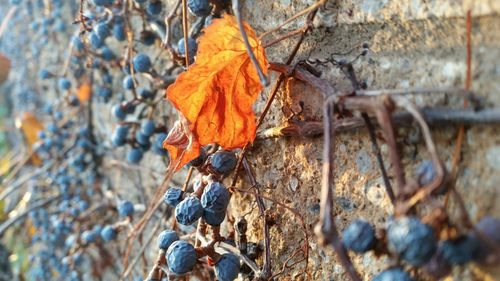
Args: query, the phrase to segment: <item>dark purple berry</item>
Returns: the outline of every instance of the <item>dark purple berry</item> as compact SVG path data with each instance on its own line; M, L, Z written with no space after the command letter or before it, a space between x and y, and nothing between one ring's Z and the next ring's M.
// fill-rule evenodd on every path
M201 197L201 203L204 209L213 212L225 212L230 200L231 196L230 192L227 189L222 183L218 182L210 182L205 188L203 193Z
M200 201L197 197L193 196L188 196L175 207L175 216L177 221L181 224L186 225L190 225L197 221L198 219L202 217L203 213L203 208Z
M414 279L410 277L410 275L402 269L400 268L394 268L383 271L372 279L372 281L414 281Z
M413 265L418 266L423 265L431 259L437 248L437 243L434 231L431 227L421 222L418 218L410 216L406 216L404 217L396 218L390 223L387 229L388 247L390 251L400 256L400 258Z
M354 220L343 232L343 243L346 248L358 253L363 253L373 249L376 241L374 229L371 224L366 221L362 220Z
M152 65L151 66L151 61L148 55L144 54L139 54L134 57L132 62L134 67L135 71L140 72L149 72L150 69Z
M170 187L166 192L163 198L163 201L168 205L172 207L176 207L183 199L184 192L180 188Z
M167 250L173 242L180 240L176 232L171 230L163 230L159 235L157 239L157 241L159 249Z
M195 248L190 244L181 240L179 240L172 243L168 249L166 255L167 263L169 270L176 274L184 274L190 272L194 267L197 261L197 257Z
M211 10L210 4L208 0L188 0L187 3L188 8L191 13L196 16L200 17L207 16L210 14Z
M134 206L132 202L128 201L123 201L119 203L117 208L118 210L119 215L123 217L132 216L134 212Z
M210 166L214 173L215 172L221 174L226 174L232 171L236 166L237 162L237 158L235 154L233 152L229 151L219 151L210 156Z
M240 271L240 263L239 258L235 255L231 253L223 254L219 261L215 265L214 271L216 276L217 280L222 281L232 281L236 279Z

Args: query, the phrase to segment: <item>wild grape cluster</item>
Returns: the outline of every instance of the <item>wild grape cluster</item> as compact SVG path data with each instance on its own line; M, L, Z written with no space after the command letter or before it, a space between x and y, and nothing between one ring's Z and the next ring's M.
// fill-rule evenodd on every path
M495 250L489 246L488 240L497 244L500 240L499 232L494 232L500 228L500 220L492 217L485 217L479 221L475 227L475 231L471 231L465 234L441 239L439 233L431 226L422 222L422 220L414 216L405 216L390 220L383 231L377 232L371 224L364 220L354 220L344 230L342 234L344 247L354 252L362 254L372 250L378 252L386 252L397 257L406 265L421 268L430 276L434 278L441 278L449 274L453 266L460 266L470 262L475 262L481 264L494 264L494 259ZM415 280L401 267L395 267L382 272L372 280L378 281L387 280ZM481 233L487 237L480 237L477 233ZM383 233L383 235L376 235L376 233Z
M202 150L199 157L190 162L191 166L196 168L203 176L202 180L196 183L191 193L176 187L170 187L166 192L163 198L164 203L173 208L176 221L180 224L188 226L200 221L213 227L218 236L217 229L225 219L226 211L232 194L220 180L236 167L237 161L236 155L230 151L220 150L210 154L206 151L212 148L208 147ZM208 254L184 241L173 242L179 238L174 231L163 231L158 238L160 249L166 250L166 261L170 272L176 275L181 275L192 271L199 258L208 255L214 266L215 277L219 280L233 280L238 276L241 266L239 258L233 254L229 253L221 255L213 253Z

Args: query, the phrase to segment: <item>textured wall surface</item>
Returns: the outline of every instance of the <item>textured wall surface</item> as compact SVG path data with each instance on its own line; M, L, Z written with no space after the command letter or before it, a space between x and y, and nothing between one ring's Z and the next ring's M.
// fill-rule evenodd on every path
M500 1L392 1L348 0L343 1L330 1L314 20L315 28L302 45L296 60L329 58L331 54L345 52L364 42L370 43L370 53L353 64L359 79L365 81L369 89L386 89L420 87L463 87L465 82L466 60L465 11L472 9L473 75L472 90L485 100L488 106L500 106L500 15ZM323 142L321 138L306 138L292 137L256 141L247 158L255 172L259 186L265 195L296 209L303 217L308 228L310 252L307 276L301 275L305 262L300 263L280 276L281 280L348 280L331 249L318 247L313 230L318 220ZM382 227L392 212L366 131L362 130L341 134L336 146L335 209L337 226L342 229L355 218L365 218ZM487 214L499 216L500 212L499 186L500 154L499 127L477 125L467 129L457 185L473 221ZM283 86L261 130L283 125L294 103L305 102L301 118L305 120L321 120L323 98L312 87L300 82L291 82L287 89ZM269 216L275 219L275 225L271 227L272 263L274 272L278 272L288 258L305 239L298 218L275 203L266 200ZM258 32L267 31L315 2L313 1L245 1L244 16ZM410 144L415 131L414 127L397 130L400 149L408 175L412 175L416 164L430 157L420 139L416 145ZM442 161L450 168L457 127L433 128L433 134ZM387 257L378 258L370 253L365 255L353 255L353 262L362 274L365 281L388 265ZM500 276L494 269L469 266L455 269L449 280L497 280ZM444 106L457 108L462 106L462 97L450 95L433 95L411 98L419 106ZM271 61L284 62L297 39L293 37L267 49ZM252 210L253 196L237 194L232 201L232 213L236 216ZM256 209L246 217L249 221L249 240L262 242L262 224ZM336 67L319 67L323 77L339 88L348 84L347 80ZM303 25L305 17L301 18L269 37L276 38ZM269 90L260 98L256 111L261 112ZM386 145L382 143L382 153L390 170ZM350 55L335 57L350 60L356 55L357 50ZM456 218L456 206L452 203L450 207L452 217ZM240 186L249 187L249 180L243 180Z

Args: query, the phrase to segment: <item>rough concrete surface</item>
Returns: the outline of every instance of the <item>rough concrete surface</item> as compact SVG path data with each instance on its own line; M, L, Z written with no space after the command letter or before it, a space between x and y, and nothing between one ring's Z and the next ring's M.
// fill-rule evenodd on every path
M465 79L465 11L471 8L473 17L472 35L473 49L473 91L486 100L489 106L500 106L500 15L500 1L393 1L348 0L344 1L329 1L314 22L316 28L306 39L295 60L330 58L331 54L345 52L364 42L370 43L370 53L353 64L359 78L367 83L368 89L386 89L420 87L463 87ZM319 247L315 239L313 229L318 220L323 142L321 138L279 138L256 141L248 156L260 187L266 196L296 209L302 216L308 228L310 252L307 276L301 275L304 262L284 271L278 280L348 280L332 249ZM336 146L335 209L337 226L342 230L354 218L366 218L378 226L383 226L392 212L368 137L365 130L341 134ZM457 186L474 221L487 214L500 215L499 179L500 139L498 127L474 126L467 129ZM278 273L286 260L305 239L298 218L271 201L265 201L270 214L275 220L270 236L273 270ZM322 99L320 94L304 83L292 81L288 87L283 86L261 130L283 124L297 101L304 102L303 120L320 120L322 116ZM244 17L259 33L268 30L310 5L315 1L245 1ZM398 139L407 175L412 175L416 164L429 156L421 140L415 145L408 144L414 129L398 129ZM433 128L433 134L442 160L450 168L457 127ZM447 280L498 280L500 274L493 269L468 266L455 269ZM370 254L352 256L354 263L366 281L389 264L387 258L378 258ZM411 99L419 106L439 105L457 108L462 106L462 98L458 96L433 95L429 97L416 97ZM284 62L296 40L292 37L266 50L271 61ZM253 196L238 194L231 199L232 213L235 217L252 209ZM249 240L263 242L261 223L256 209L246 217L249 221ZM320 67L323 76L337 86L348 85L347 80L336 67ZM304 16L270 37L276 38L303 25ZM267 92L260 98L256 111L262 111ZM387 147L383 143L382 151L388 164ZM356 51L349 56L335 58L352 60ZM242 187L249 187L248 179L240 182ZM456 207L453 203L450 209L455 216Z

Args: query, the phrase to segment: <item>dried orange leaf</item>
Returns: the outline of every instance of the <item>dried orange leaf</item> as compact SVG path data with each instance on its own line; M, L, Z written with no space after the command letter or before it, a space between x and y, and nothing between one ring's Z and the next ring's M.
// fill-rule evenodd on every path
M11 63L9 59L5 56L1 54L0 55L0 84L1 84L6 80L7 80L9 72L11 67Z
M193 136L189 136L191 133L184 127L180 121L177 121L173 127L170 131L167 137L163 143L163 147L169 151L170 158L170 162L169 169L175 169L176 172L183 167L187 163L199 156L201 147L199 143L195 140Z
M256 133L255 115L252 106L262 89L257 71L252 64L248 55L236 21L233 16L226 15L224 18L216 20L204 30L204 34L199 38L198 49L195 63L189 67L187 71L179 75L176 81L167 90L167 97L189 122L189 128L195 137L201 145L216 143L226 149L240 148L253 141ZM264 67L264 72L267 73L267 61L264 50L252 29L245 23L245 27L252 48L260 65Z
M91 85L87 83L84 83L80 85L77 91L76 95L79 100L79 101L83 103L89 101L92 94L92 90Z
M33 144L38 140L38 133L43 130L43 126L36 117L32 114L28 112L24 112L21 117L16 121L16 125L22 130L23 134L28 145L28 149L31 153ZM37 166L41 164L41 161L36 154L33 154L32 159L32 163Z

